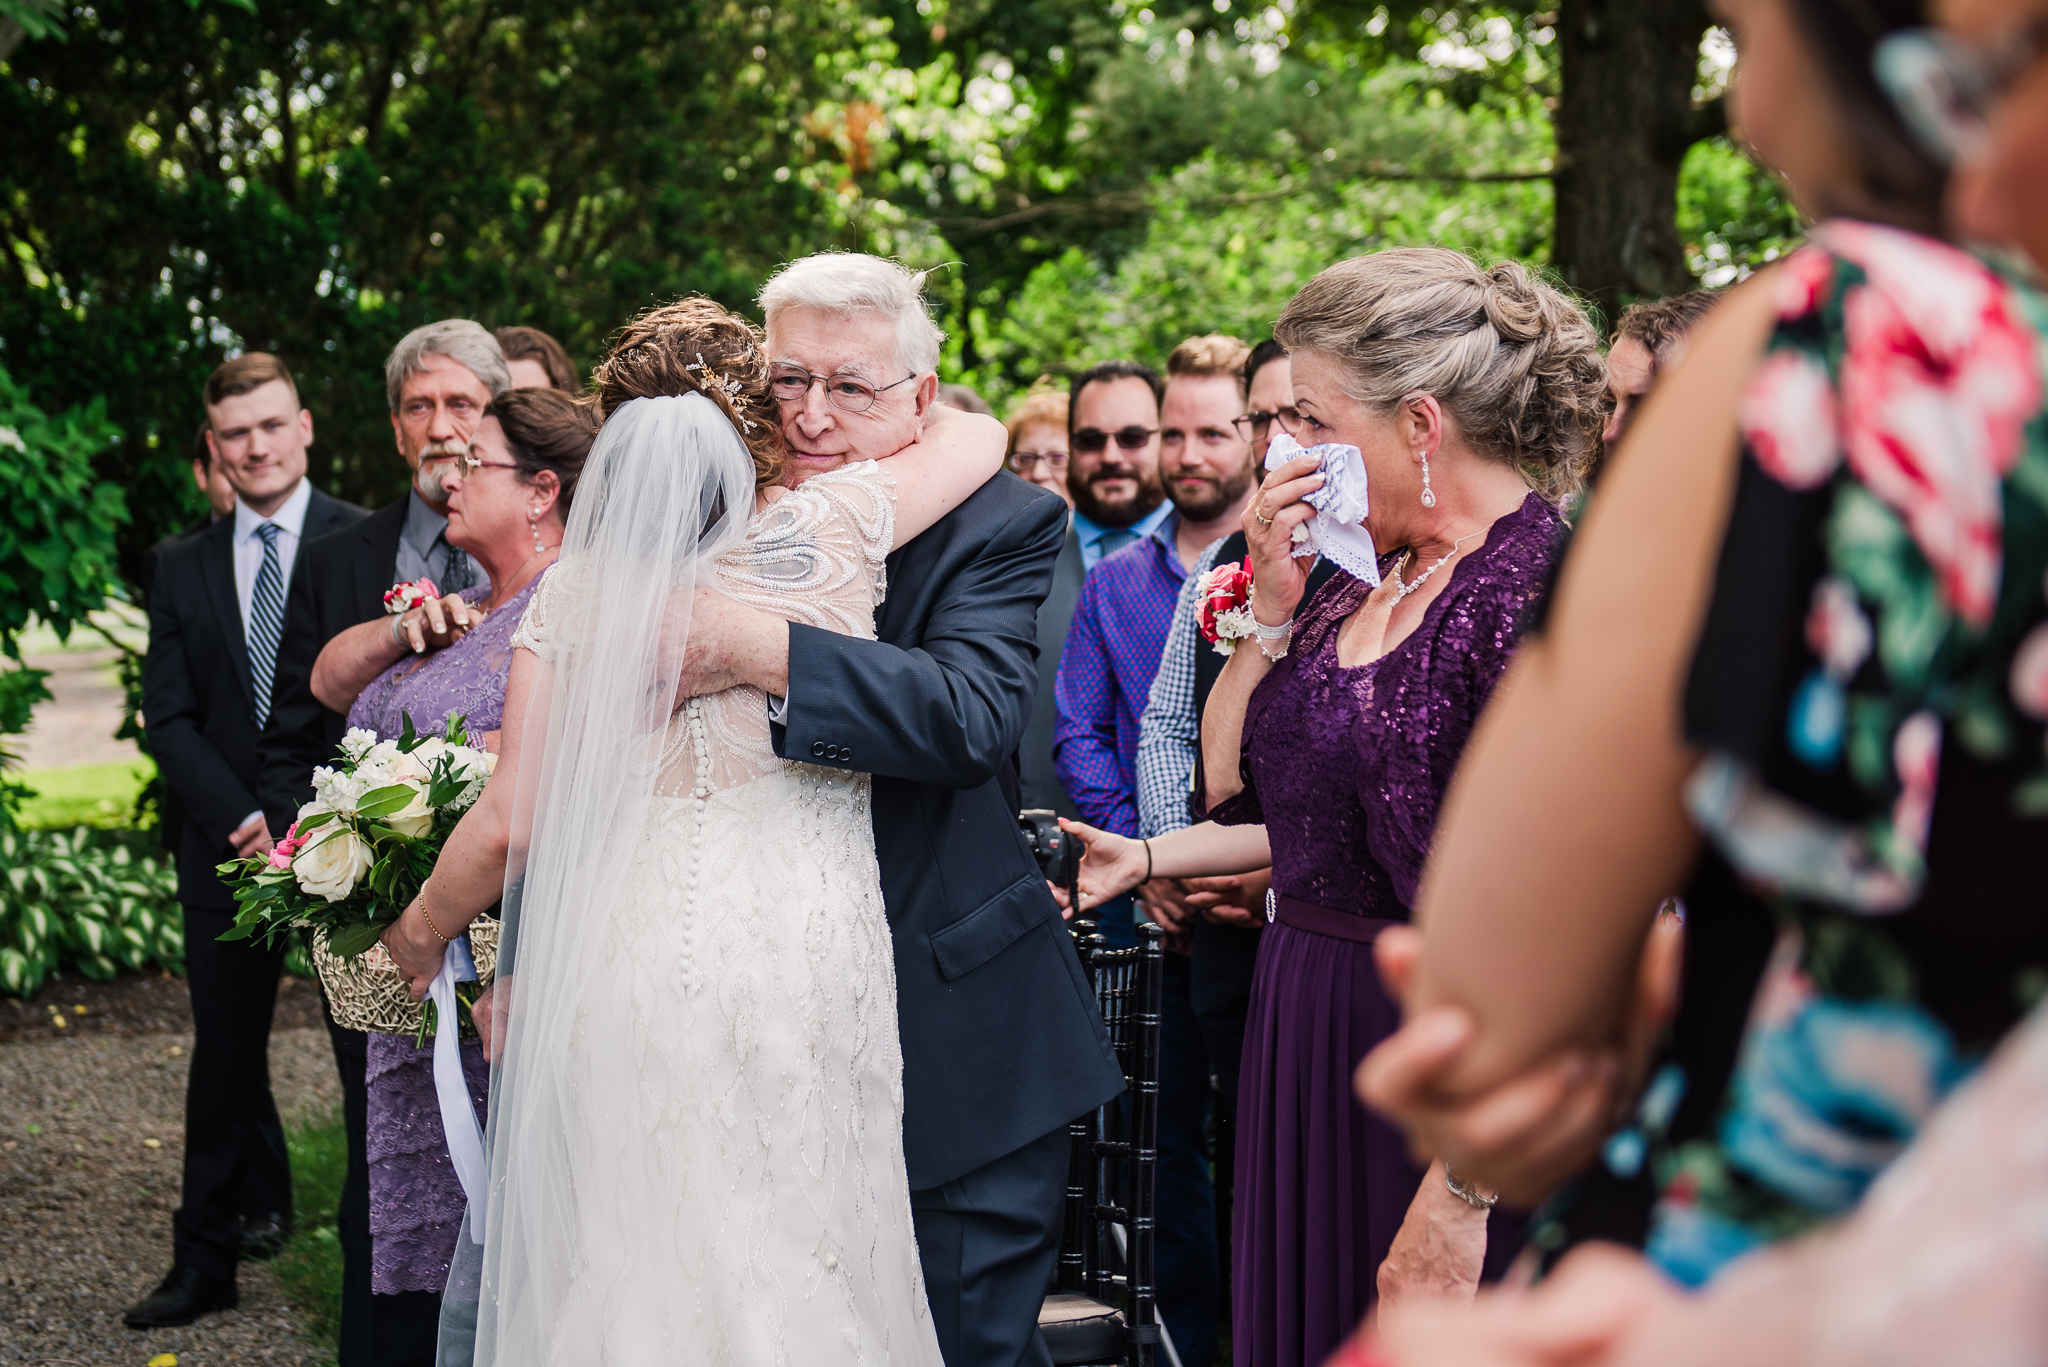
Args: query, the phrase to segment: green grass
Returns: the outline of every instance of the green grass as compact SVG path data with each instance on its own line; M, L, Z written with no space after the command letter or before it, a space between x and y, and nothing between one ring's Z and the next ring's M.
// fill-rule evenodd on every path
M151 761L146 757L124 762L25 772L18 778L36 793L23 806L17 819L23 828L52 829L83 825L110 828L132 825L136 800L156 772Z
M299 1230L270 1265L285 1296L313 1341L332 1354L337 1350L342 1298L343 1258L335 1221L347 1163L346 1137L339 1113L323 1121L294 1128L286 1134Z

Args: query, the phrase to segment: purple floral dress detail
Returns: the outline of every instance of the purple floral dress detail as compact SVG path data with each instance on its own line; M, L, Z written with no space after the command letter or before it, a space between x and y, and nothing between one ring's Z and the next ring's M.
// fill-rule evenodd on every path
M1444 794L1480 712L1512 655L1522 622L1546 586L1565 531L1557 511L1534 493L1492 528L1484 545L1461 561L1413 634L1378 660L1351 669L1338 664L1337 631L1371 588L1341 573L1302 606L1291 654L1261 682L1249 702L1243 733L1243 791L1210 814L1220 824L1265 823L1273 855L1277 919L1262 935L1247 1022L1237 1147L1233 1297L1236 1367L1300 1367L1325 1361L1357 1326L1376 1294L1375 1277L1422 1177L1397 1131L1365 1110L1352 1093L1352 1073L1365 1054L1399 1025L1399 1008L1383 991L1370 941L1382 926L1408 920ZM1497 1275L1519 1239L1519 1221L1498 1211L1489 1226L1488 1272Z
M465 1209L465 1197L450 1163L432 1071L432 1048L420 1049L410 1037L373 1033L368 1036L367 1144L373 1293L442 1292ZM492 611L477 628L449 648L423 657L406 656L370 683L349 710L348 725L376 730L381 740L398 736L408 713L417 731L438 731L452 714L462 713L473 737L501 728L512 650L510 641L536 588L548 572L545 568L530 584ZM489 1070L478 1045L467 1041L462 1047L463 1069L480 1119L484 1116ZM463 591L464 600L475 603L489 595L488 585Z

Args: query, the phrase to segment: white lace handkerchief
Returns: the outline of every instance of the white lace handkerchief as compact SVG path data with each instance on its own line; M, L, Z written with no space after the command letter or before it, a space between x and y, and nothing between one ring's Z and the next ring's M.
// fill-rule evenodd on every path
M1304 500L1317 510L1316 515L1295 530L1293 554L1297 557L1323 555L1353 577L1376 587L1380 581L1376 548L1363 524L1368 511L1367 476L1359 447L1328 442L1306 449L1284 431L1274 432L1264 463L1269 471L1303 455L1318 459L1326 482Z

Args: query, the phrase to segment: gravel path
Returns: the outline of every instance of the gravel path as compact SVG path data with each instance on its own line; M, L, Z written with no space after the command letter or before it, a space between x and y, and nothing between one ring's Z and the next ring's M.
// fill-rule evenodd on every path
M171 1261L170 1216L178 1201L184 1091L191 1036L159 1033L17 1040L0 1046L0 1364L144 1364L160 1353L176 1353L180 1367L208 1367L216 1363L317 1364L324 1358L304 1337L266 1268L244 1263L239 1276L241 1307L185 1328L138 1333L120 1324L119 1313L154 1287ZM290 1027L272 1033L273 1086L287 1125L332 1114L340 1099L331 1048L323 1030Z

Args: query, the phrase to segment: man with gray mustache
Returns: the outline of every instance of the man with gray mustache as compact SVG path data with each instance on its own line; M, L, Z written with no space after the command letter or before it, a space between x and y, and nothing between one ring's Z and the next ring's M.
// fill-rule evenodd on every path
M494 334L472 320L448 319L415 328L397 343L384 372L395 443L413 473L406 496L341 530L309 540L299 551L290 586L285 632L278 648L271 716L258 745L260 796L273 837L283 835L310 794L312 769L332 762L347 722L324 707L311 691L311 669L323 646L342 630L383 615L382 594L396 582L430 578L446 594L483 581L467 555L445 541L447 502L441 480L467 448L487 404L511 388L509 369ZM342 1082L349 1160L338 1225L344 1252L344 1287L338 1359L341 1367L425 1367L434 1360L440 1297L430 1291L372 1295L366 1140L366 1040L362 1033L330 1025ZM429 647L444 646L466 629L452 620Z

